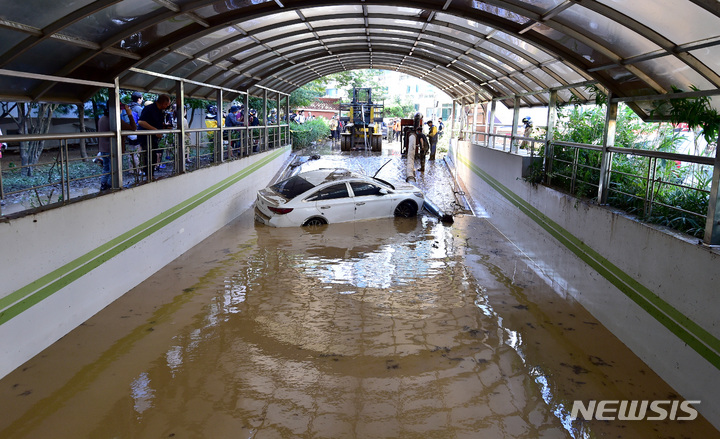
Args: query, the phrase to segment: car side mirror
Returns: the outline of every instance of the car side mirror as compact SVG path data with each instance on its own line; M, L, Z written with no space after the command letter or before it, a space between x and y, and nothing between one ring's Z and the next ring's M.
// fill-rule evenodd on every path
M379 196L384 195L386 195L390 192L385 188L380 188L379 192L378 193Z

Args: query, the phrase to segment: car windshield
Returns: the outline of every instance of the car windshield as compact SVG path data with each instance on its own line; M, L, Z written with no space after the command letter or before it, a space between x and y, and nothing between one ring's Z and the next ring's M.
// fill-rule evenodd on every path
M384 185L389 187L394 190L395 188L392 184L384 180L374 177L372 177L373 179L383 184Z
M285 180L284 180L270 187L271 189L289 200L294 198L312 188L315 187L314 185L303 178L299 176L295 176Z

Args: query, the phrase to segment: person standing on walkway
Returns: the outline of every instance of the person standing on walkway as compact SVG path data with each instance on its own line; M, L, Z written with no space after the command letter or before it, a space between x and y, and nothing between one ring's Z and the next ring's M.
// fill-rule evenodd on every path
M98 149L102 160L103 170L103 174L100 180L100 191L112 189L112 163L113 163L111 151L111 138L107 137L98 137ZM124 114L121 117L121 123L120 130L136 130L136 125L132 116L132 110L124 104L120 104L121 110ZM106 132L110 131L109 109L105 105L103 109L103 114L98 121L98 132Z
M171 99L169 95L165 94L161 94L153 104L144 106L138 125L140 130L161 130L166 128L165 123L165 117L164 112L171 104ZM145 140L143 144L151 143L152 150L158 150L159 142L164 135L160 134L154 135L145 135ZM160 160L160 153L155 152L152 156L154 166L153 171L157 170L157 166ZM153 175L149 173L147 175Z
M338 134L339 134L337 130L338 126L338 122L337 117L336 115L333 115L329 123L330 130L331 134L332 142L334 145L337 139L338 141Z
M434 126L432 120L427 122L428 128L429 126L428 138L430 146L430 155L428 160L435 160L436 149L437 145L438 137L438 128Z
M527 137L527 138L531 137L533 129L533 123L531 118L532 117L528 116L522 119L522 123L524 124L524 132L523 137ZM522 140L520 147L522 149L527 149L530 144L529 140Z

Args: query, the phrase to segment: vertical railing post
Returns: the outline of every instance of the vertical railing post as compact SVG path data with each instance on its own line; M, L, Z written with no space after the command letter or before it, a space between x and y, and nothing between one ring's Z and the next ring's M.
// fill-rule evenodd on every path
M457 101L453 99L452 103L451 114L450 126L451 140L452 140L454 135L455 129L455 121Z
M251 141L251 134L250 136L251 131L249 125L249 114L250 110L249 103L249 93L245 93L245 101L244 105L245 109L243 115L244 120L243 124L245 128L245 132L243 134L245 138L245 142L247 154L249 156L252 150L250 143Z
M544 150L544 161L545 183L549 186L551 183L552 167L554 156L554 149L553 145L555 128L557 121L557 97L558 93L557 90L551 90L550 93L548 107L547 126Z
M497 101L494 99L491 101L490 112L488 116L488 132L489 136L488 138L488 142L486 146L494 148L495 146L495 116Z
M720 155L717 150L720 149L720 145L716 146L712 181L711 182L711 189L709 198L706 225L705 229L704 242L710 245L720 245L720 159ZM720 144L720 139L716 139L717 143Z
M602 205L607 204L610 180L610 175L612 167L612 154L608 149L614 146L616 130L616 124L618 109L618 103L613 101L613 97L612 93L608 93L606 115L603 136L598 193L598 203Z
M264 88L263 107L264 122L263 120L264 132L263 141L264 143L263 150L268 150L268 142L269 138L268 133L268 112L267 97L268 93L266 88L265 90Z
M518 153L518 144L516 139L518 127L520 119L519 115L520 109L520 96L514 96L513 121L512 123L510 153Z
M215 162L224 162L224 139L223 120L222 116L223 112L223 89L218 89L216 93L216 106L217 104L216 120L219 131L216 131L214 138L216 146L215 151Z
M473 122L471 131L472 135L473 143L477 143L478 141L478 135L476 134L477 130L478 101L479 101L478 97L478 93L474 93L473 114Z
M577 173L579 158L580 147L574 147L574 151L572 164L571 181L570 192L572 195L576 195L575 193L577 185L576 183L577 179Z
M69 160L68 141L64 140L60 145L61 157L61 181L63 201L65 203L69 200L70 196L70 184L69 167L70 165Z
M175 97L177 112L176 118L178 127L180 130L179 138L175 143L175 174L186 173L186 153L189 158L187 150L188 145L185 144L185 137L186 135L184 121L186 116L185 113L184 90L184 81L181 80L176 82Z
M115 134L110 143L111 177L111 184L114 189L123 188L123 164L121 126L120 94L119 77L115 77L114 82L114 88L112 94L109 95L110 100L107 107L110 113L110 128Z

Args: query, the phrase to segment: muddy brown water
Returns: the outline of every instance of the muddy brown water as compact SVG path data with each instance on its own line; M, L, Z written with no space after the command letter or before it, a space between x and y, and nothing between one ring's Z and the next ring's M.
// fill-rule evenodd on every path
M553 290L514 245L495 229L490 219L459 213L445 166L439 161L419 181L444 207L459 214L451 227L427 216L332 225L313 230L298 228L275 229L255 224L249 211L166 267L0 381L0 438L594 438L711 438L719 435L702 417L692 421L572 421L569 407L575 399L651 400L682 399L581 306ZM339 164L371 168L392 160L382 172L393 174L402 169L401 158L390 152L377 155L326 150L321 160L306 161L299 169Z

